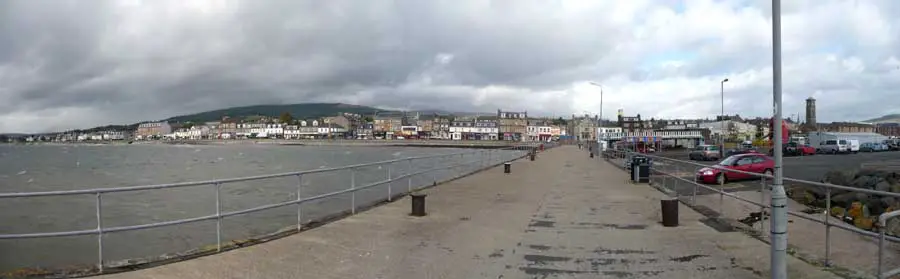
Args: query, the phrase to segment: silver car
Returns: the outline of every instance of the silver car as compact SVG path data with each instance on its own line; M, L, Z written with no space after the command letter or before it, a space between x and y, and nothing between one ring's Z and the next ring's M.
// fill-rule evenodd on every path
M702 160L706 161L713 160L720 160L720 150L718 146L710 145L700 145L690 152L689 157L692 160Z

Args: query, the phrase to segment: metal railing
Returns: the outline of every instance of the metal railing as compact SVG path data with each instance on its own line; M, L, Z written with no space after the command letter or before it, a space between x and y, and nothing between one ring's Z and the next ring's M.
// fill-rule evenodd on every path
M764 236L766 211L771 207L765 195L768 186L767 182L774 178L770 175L752 172L748 172L725 168L715 165L706 165L694 162L647 154L618 150L607 150L599 157L623 169L625 164L618 164L617 159L625 160L635 155L645 156L652 161L651 168L651 175L662 178L661 184L668 190L672 190L678 199L695 207L699 189L705 189L719 195L719 214L724 215L724 197L732 198L759 207L760 234ZM862 193L886 197L900 198L900 193L888 192L790 178L784 177L785 182L791 182L793 186L799 186L816 187L824 190L826 212L822 218L817 218L806 213L793 211L788 211L788 215L824 225L825 229L825 248L823 264L831 267L831 228L835 227L877 240L878 245L877 260L875 274L879 279L886 278L900 274L900 268L884 271L883 263L885 256L887 242L900 243L900 237L888 235L885 228L889 219L900 217L900 210L896 210L882 213L877 220L876 232L866 230L841 222L836 222L831 214L833 192L838 191ZM759 200L755 201L729 192L724 189L697 182L695 178L702 168L712 169L733 174L741 174L759 179L760 183L759 192ZM689 197L683 197L676 187L678 182L685 183L692 186Z
M376 162L310 170L244 177L202 181L136 186L57 191L10 193L0 193L0 199L25 198L55 196L94 195L96 227L89 229L62 231L0 234L0 239L23 239L91 235L97 235L97 270L102 274L105 266L103 236L110 233L141 230L205 221L216 220L216 251L221 252L223 247L222 230L222 222L224 218L289 206L296 206L296 232L302 231L303 226L301 205L311 202L345 194L351 194L349 208L350 214L355 214L357 209L356 192L378 186L388 184L387 191L384 199L377 200L374 204L384 201L391 201L396 197L433 185L461 177L527 156L527 151L537 149L538 144L543 144L545 148L551 148L556 146L548 143L531 143L508 148L469 150L462 152L403 158ZM109 227L104 226L103 196L109 193L168 189L201 186L213 186L215 197L215 214L151 223L133 225ZM227 212L222 209L221 191L225 184L248 181L265 180L286 177L296 177L296 198L288 201L268 204ZM350 186L342 190L301 198L303 188L303 176L311 174L350 170ZM357 170L361 168L386 165L386 179L362 185L357 185ZM436 171L458 169L462 170L445 180L437 180ZM425 185L413 185L413 177L428 174L433 174ZM433 160L432 166L414 172L414 163L422 160ZM405 162L406 172L397 176L394 164ZM406 187L398 192L393 186L394 182L406 179ZM439 165L437 159L451 160L453 164ZM472 160L464 161L467 155L478 156Z

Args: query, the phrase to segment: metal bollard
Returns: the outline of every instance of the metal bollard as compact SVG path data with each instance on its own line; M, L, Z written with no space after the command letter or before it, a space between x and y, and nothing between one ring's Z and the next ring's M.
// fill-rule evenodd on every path
M592 152L589 153L589 158L594 158L594 153Z
M679 201L676 199L662 199L661 202L662 219L662 223L664 227L677 227L679 223L678 216L678 206Z
M536 154L533 152L530 154L530 161L535 161Z
M507 163L509 162L505 163L504 164L504 173L508 174L511 173L511 163Z
M427 195L423 193L410 193L411 201L411 216L421 217L426 215L425 206L425 198Z

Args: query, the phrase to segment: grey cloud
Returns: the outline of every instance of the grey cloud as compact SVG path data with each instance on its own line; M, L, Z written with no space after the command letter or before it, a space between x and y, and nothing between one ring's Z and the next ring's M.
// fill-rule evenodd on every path
M273 103L336 101L380 106L492 111L496 109L527 110L534 114L570 114L581 101L571 89L573 82L604 79L622 73L634 73L629 80L639 83L641 55L640 42L629 41L633 30L616 25L613 13L605 11L559 14L561 1L535 2L525 6L519 1L232 1L234 7L198 9L189 6L203 2L175 1L143 1L143 7L122 8L124 1L100 1L24 0L0 2L0 123L0 132L37 131L63 127L78 128L114 122L127 123L231 106ZM695 62L678 69L653 72L651 79L683 76L697 79L768 66L769 50L756 44L726 51L706 47L709 41L679 46L703 53ZM818 77L804 76L788 83L786 89L796 93L815 88L828 92L849 88L839 71L825 71ZM747 97L770 91L764 82L735 90L728 101L749 114L769 112L764 102L747 102ZM91 113L90 117L66 119L47 125L8 120L12 116L53 110ZM869 66L893 52L865 53L860 47L859 54ZM712 93L681 102L681 106L707 106ZM882 86L895 86L892 80L869 82L865 88L884 93ZM802 10L814 2L803 2L785 9ZM437 62L439 56L453 57L445 63ZM827 37L826 31L816 31L815 36ZM885 0L888 9L900 7Z

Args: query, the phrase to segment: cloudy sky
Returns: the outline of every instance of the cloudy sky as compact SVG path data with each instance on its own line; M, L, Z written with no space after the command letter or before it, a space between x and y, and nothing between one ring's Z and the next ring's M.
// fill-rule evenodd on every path
M309 102L341 102L393 108L440 109L458 111L527 110L530 114L553 115L601 112L600 88L589 84L591 80L603 85L603 116L613 118L620 107L629 115L638 113L646 117L710 117L720 111L720 81L725 78L725 111L742 115L764 116L772 112L770 0L644 0L572 1L354 0L221 0L122 0L12 0L0 2L0 132L37 132L86 127L110 123L128 123L233 106ZM791 0L783 2L784 105L786 117L803 111L803 99L812 96L818 99L819 121L860 120L900 111L900 0Z

